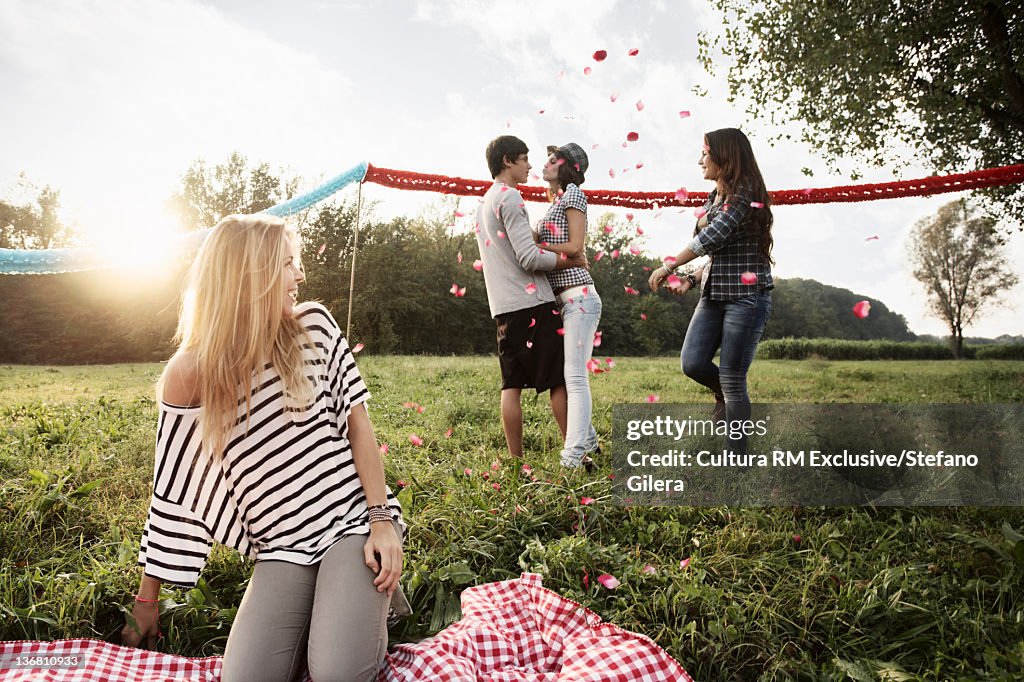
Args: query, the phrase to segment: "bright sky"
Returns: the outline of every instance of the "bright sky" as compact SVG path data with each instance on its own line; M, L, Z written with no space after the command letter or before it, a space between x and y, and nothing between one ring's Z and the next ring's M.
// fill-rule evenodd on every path
M527 141L538 174L546 145L577 141L592 159L585 188L641 190L710 189L696 165L704 131L739 126L750 135L769 190L847 184L850 178L831 174L813 151L800 144L770 146L767 124L747 118L744 103L728 104L724 64L712 78L696 62L698 30L715 28L716 13L701 0L514 2L455 0L330 0L254 1L140 0L133 2L5 0L0 6L0 196L8 197L20 171L38 185L50 184L61 190L65 218L98 240L132 236L151 244L169 229L165 203L192 160L220 163L234 150L305 178L307 189L363 160L385 167L486 179L483 148L494 135L511 133ZM774 209L776 276L811 278L881 300L906 318L914 332L946 334L943 324L926 313L924 294L905 261L906 238L912 225L956 196ZM692 232L693 213L636 212L652 255L675 253ZM367 184L363 199L377 200L379 217L414 213L439 199L436 195L393 190ZM1005 306L994 309L967 331L969 335L1024 334L1019 313ZM1011 238L1011 262L1024 262L1024 237ZM861 181L893 180L889 172L873 171ZM621 147L628 131L638 131L640 141ZM610 56L599 64L590 55L602 48ZM904 171L904 178L930 174L922 168ZM545 207L527 204L536 219ZM1021 299L1024 284L1006 298Z

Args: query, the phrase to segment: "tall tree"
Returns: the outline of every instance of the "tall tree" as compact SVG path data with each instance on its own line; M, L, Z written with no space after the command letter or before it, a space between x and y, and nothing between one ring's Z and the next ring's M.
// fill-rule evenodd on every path
M266 162L250 167L246 158L236 151L224 162L209 168L204 160L197 160L191 165L182 178L180 186L171 197L170 204L179 215L183 227L189 231L211 227L224 216L235 213L247 214L256 213L293 197L296 193L300 181L298 177L285 178L283 169L276 175Z
M60 192L49 185L39 188L29 181L22 174L18 183L21 193L33 197L29 200L21 202L0 200L0 248L33 249L44 249L69 246L73 237L73 229L61 221L58 215L60 203Z
M906 0L820 0L816 1L770 0L752 4L744 0L712 0L723 15L721 31L702 34L700 56L710 72L718 49L729 59L730 102L740 97L748 103L748 113L778 124L788 121L801 122L803 140L822 150L836 171L839 160L852 154L872 165L897 169L915 160L932 166L936 172L953 172L1018 163L1024 161L1024 4L1017 0ZM1020 230L1024 214L1024 187L1017 185L984 191L987 212L1005 225L1015 222ZM775 139L788 138L790 133L782 132Z
M933 218L922 219L915 225L908 247L914 275L926 288L932 310L946 323L952 336L954 355L959 358L963 357L963 329L976 318L984 307L995 305L999 300L1000 295L1020 281L1010 268L992 219L981 215L963 199L943 206Z

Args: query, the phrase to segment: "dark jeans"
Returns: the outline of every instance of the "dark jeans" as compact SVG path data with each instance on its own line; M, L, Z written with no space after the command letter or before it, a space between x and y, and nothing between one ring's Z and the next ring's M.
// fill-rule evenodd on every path
M771 291L765 290L755 294L729 301L715 301L702 297L688 326L681 353L681 364L684 374L711 389L719 401L724 400L726 407L726 419L730 423L749 419L751 412L750 401L747 389L747 374L771 310ZM746 436L735 439L729 438L726 443L730 449L744 454L746 449ZM713 363L714 354L721 349L719 367Z

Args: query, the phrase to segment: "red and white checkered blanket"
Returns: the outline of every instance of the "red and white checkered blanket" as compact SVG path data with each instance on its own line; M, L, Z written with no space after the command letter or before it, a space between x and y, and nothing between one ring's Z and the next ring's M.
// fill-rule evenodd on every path
M417 643L398 645L386 657L377 682L465 682L559 682L563 681L642 682L693 682L682 666L649 638L603 622L595 613L541 586L541 576L525 573L520 579L487 584L467 589L461 594L463 618L433 637ZM178 682L216 682L220 679L221 659L217 657L194 659L130 648L90 639L76 639L51 642L0 642L0 679L4 682L153 682L171 680ZM12 667L19 657L45 659L29 662L43 667L27 668ZM57 667L71 657L79 657L75 667Z

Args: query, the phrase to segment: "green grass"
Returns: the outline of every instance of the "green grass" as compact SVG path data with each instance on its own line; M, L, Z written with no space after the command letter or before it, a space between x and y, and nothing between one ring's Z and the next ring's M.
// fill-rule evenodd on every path
M765 680L1020 679L1024 672L1024 548L1019 535L1024 519L1021 509L929 508L630 508L611 504L610 468L595 476L561 476L557 466L558 437L544 397L524 400L528 473L506 459L498 415L498 367L494 358L367 357L359 363L374 396L370 410L380 440L391 445L385 466L392 487L405 483L401 496L411 528L403 582L415 614L391 633L397 641L427 636L458 617L458 593L468 585L515 577L525 570L543 573L546 586L593 609L607 620L652 637L700 680ZM49 639L81 635L115 641L139 577L135 559L149 494L156 410L151 394L159 364L88 367L5 367L0 376L0 639ZM1024 398L1024 363L1015 361L799 362L758 360L750 373L751 395L758 402L1021 402ZM198 589L164 591L162 649L187 655L220 654L247 576L248 564L229 551L215 550ZM662 402L700 402L708 394L680 374L675 359L620 358L612 372L594 377L595 422L606 443L610 438L612 404L659 395ZM621 587L610 592L595 581L604 571L620 578ZM411 432L424 439L422 448L409 444ZM425 406L423 413L402 406L407 401Z

